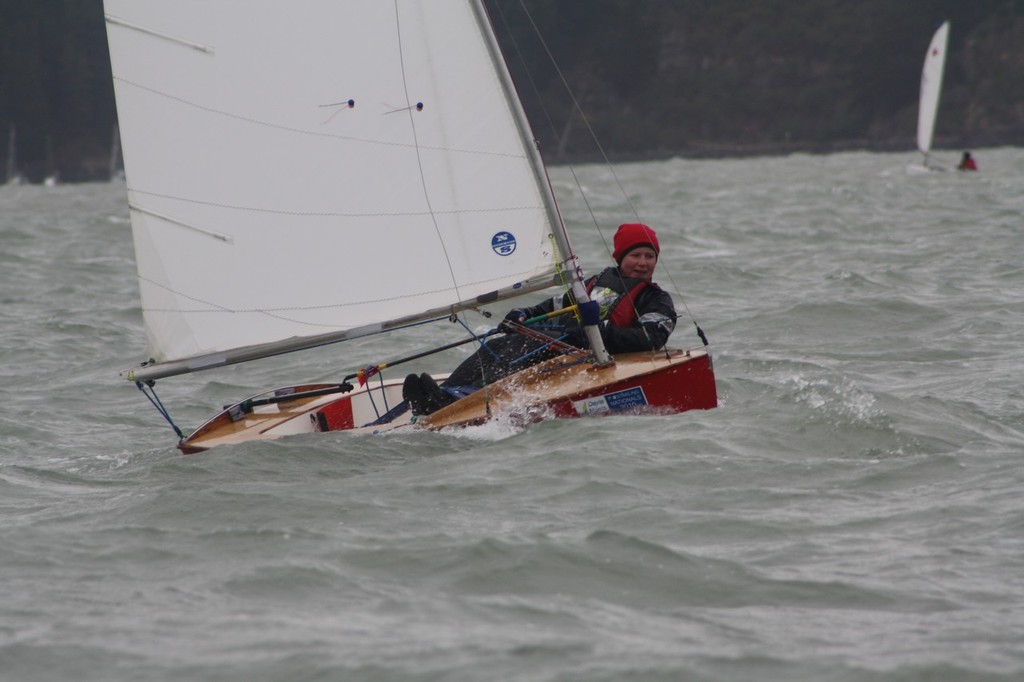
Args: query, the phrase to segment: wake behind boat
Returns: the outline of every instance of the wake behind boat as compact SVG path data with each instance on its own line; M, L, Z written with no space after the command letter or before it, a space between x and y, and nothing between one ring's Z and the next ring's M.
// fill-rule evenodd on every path
M619 412L678 412L718 405L708 344L688 350L663 350L611 357L604 346L595 311L534 140L483 6L475 0L310 2L222 2L212 6L104 0L149 361L123 373L173 422L154 392L156 380L434 322L458 321L468 332L467 315L487 315L482 307L558 285L572 294L586 346L509 376L431 415L415 419L403 409L400 381L383 373L411 357L359 368L335 383L301 382L230 405L187 438L175 425L183 452L198 452L214 446L316 431L374 432L399 428L435 429L477 423L505 412L526 420Z

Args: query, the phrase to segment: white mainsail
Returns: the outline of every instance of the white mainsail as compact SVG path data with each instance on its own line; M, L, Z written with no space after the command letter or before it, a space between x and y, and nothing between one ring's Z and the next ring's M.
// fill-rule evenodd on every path
M499 298L549 286L567 243L532 139L480 4L473 0L218 0L104 0L132 227L149 353L157 363L128 373L131 379L152 379L368 334Z
M921 76L917 138L918 149L927 156L931 149L942 83L948 41L949 23L947 20L936 30L926 54Z

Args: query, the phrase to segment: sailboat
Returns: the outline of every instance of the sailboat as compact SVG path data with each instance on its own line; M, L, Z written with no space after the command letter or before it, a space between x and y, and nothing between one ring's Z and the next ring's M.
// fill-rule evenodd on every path
M25 183L25 179L18 169L17 163L16 146L16 128L14 123L9 123L8 143L7 147L8 151L7 155L5 175L5 184L10 185L21 185Z
M46 135L46 162L48 170L43 182L44 187L55 187L60 181L60 175L57 169L53 149L52 135Z
M124 176L122 164L119 129L116 122L112 127L111 147L108 165L108 180L113 181L124 180Z
M577 349L496 382L424 418L402 410L401 376L385 378L385 369L465 341L353 370L334 382L287 385L231 403L186 437L155 393L156 380L478 314L487 306L557 286L569 289L587 319L594 310L541 157L482 3L477 0L347 0L179 2L171 3L103 0L149 360L121 373L144 393L179 434L179 449L188 455L220 446L301 433L465 427L505 414L526 420L617 413L672 413L718 405L709 346L610 356L592 319L584 327L590 348Z
M934 131L942 85L948 42L949 24L947 20L935 31L926 53L921 77L917 134L917 147L923 155L922 165L907 167L912 171L920 171L937 170L928 165L934 135Z

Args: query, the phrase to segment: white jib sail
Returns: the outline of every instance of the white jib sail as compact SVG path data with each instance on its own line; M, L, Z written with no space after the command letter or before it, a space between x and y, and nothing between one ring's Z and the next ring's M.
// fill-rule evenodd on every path
M921 77L917 139L917 144L920 151L927 156L931 149L941 89L948 42L949 22L946 21L938 28L933 37L926 54Z
M348 338L439 315L474 302L550 285L559 253L551 235L561 228L523 117L479 5L473 0L218 0L104 0L144 321L151 357L158 362L143 378L155 378Z

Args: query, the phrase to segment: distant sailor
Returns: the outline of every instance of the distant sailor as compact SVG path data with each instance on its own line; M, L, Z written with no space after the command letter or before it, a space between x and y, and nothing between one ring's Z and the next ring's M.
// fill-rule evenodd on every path
M641 223L622 224L614 235L612 256L617 264L588 279L586 285L589 296L600 305L600 333L609 354L654 350L664 347L675 326L677 316L671 296L652 281L660 253L660 245L655 230ZM403 387L403 396L416 416L429 414L482 387L508 375L558 355L560 351L534 336L516 333L518 326L526 320L574 305L571 295L567 293L527 308L517 308L508 312L498 329L506 335L488 341L475 353L460 364L440 387L428 374L408 374ZM585 334L573 315L565 314L550 320L551 329L537 330L547 336L583 348L588 347Z
M969 151L964 151L960 162L957 168L962 171L974 171L978 170L977 164Z

